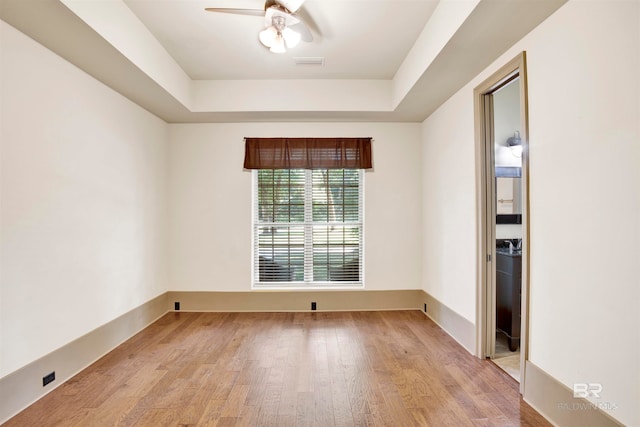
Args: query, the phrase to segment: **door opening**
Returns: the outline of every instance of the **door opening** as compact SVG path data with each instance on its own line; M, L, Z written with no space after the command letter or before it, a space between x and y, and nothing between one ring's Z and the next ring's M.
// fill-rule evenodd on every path
M476 142L478 181L478 231L477 356L492 359L508 373L520 382L521 392L524 388L525 364L527 358L527 326L529 253L528 186L528 133L525 56L524 51L475 89Z

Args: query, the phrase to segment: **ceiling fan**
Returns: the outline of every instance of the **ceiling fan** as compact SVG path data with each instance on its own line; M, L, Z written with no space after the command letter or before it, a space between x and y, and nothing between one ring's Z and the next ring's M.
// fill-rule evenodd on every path
M307 25L296 12L300 9L305 0L266 0L264 9L215 8L205 8L206 11L224 13L257 16L264 16L265 22L265 27L259 34L259 39L262 44L269 48L272 53L282 53L286 52L286 48L292 48L298 44L300 40L307 42L313 41L313 37Z

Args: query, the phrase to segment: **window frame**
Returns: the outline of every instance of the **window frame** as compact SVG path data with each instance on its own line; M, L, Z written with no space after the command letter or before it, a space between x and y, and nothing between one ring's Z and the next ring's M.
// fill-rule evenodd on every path
M313 173L315 169L304 169L305 177L305 221L302 223L282 222L282 227L292 224L305 226L305 244L304 251L305 257L303 281L272 281L260 282L259 269L259 249L255 246L258 244L256 227L260 227L258 207L259 185L258 174L262 169L253 169L252 174L251 249L251 289L256 290L285 289L296 290L341 289L363 289L365 285L365 258L364 254L365 242L365 178L365 171L361 169L355 169L358 173L358 208L359 220L355 222L334 221L314 222L310 213L313 208ZM359 281L350 281L313 281L313 234L314 226L332 226L356 226L360 229L358 250L359 258ZM308 256L312 257L310 264L306 260ZM321 168L323 170L334 170ZM261 223L267 225L272 223Z

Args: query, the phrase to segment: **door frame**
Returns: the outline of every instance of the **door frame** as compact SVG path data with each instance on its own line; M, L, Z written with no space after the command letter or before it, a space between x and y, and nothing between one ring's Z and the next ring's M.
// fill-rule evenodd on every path
M526 53L523 51L489 77L474 89L474 107L476 166L477 267L476 278L477 285L476 300L476 357L487 358L489 350L495 346L495 183L494 158L493 124L487 125L487 118L493 116L491 94L511 81L517 76L520 80L520 134L522 142L522 287L521 295L520 372L520 394L524 392L526 362L529 358L528 352L529 322L530 235L529 230L529 141Z

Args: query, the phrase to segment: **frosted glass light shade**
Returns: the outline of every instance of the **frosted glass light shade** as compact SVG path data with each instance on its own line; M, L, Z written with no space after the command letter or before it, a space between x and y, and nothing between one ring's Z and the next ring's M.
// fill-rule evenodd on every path
M282 36L284 39L288 48L292 48L296 46L300 41L301 37L301 35L295 31L290 29L291 28L284 28L282 32Z
M277 35L270 49L271 52L276 53L285 53L286 51L284 38L280 35Z
M278 36L277 30L272 26L270 26L264 30L259 33L259 39L262 44L267 47L272 47Z

